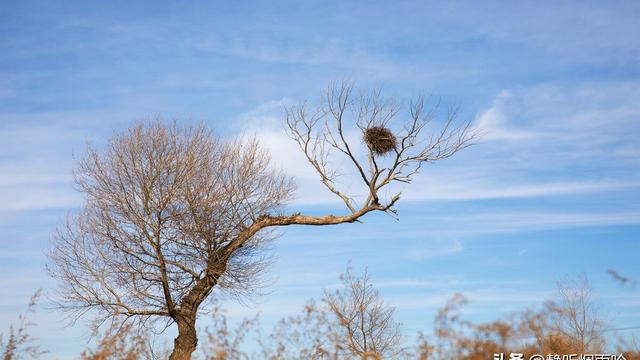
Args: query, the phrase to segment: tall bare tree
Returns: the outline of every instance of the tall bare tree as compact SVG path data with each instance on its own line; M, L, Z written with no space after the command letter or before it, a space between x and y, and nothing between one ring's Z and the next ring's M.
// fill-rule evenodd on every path
M603 332L605 325L598 313L596 306L593 300L592 289L586 276L572 280L566 280L558 283L559 302L553 302L548 304L553 318L552 322L554 331L568 339L572 347L580 353L590 352L595 353L602 351L604 347L604 341Z
M304 105L286 109L286 118L289 134L298 144L326 187L345 202L349 212L338 215L310 216L299 213L285 214L282 208L294 193L293 181L270 166L270 158L255 141L218 141L204 126L192 127L165 126L158 122L137 125L128 131L114 136L104 151L90 148L78 164L75 176L77 187L87 196L82 209L62 226L55 235L50 256L52 260L51 274L60 281L60 306L78 317L92 310L100 320L122 319L144 324L164 319L167 326L175 323L179 329L170 359L189 359L197 346L196 317L214 287L236 292L247 292L266 263L259 250L273 227L291 225L329 225L355 222L371 211L382 211L395 214L394 206L400 197L399 192L386 200L380 196L382 190L394 182L409 182L423 164L448 157L469 145L474 136L467 123L455 128L453 113L446 119L442 129L431 135L423 134L425 127L433 118L433 112L425 112L423 100L411 104L406 121L400 121L401 113L398 104L384 100L378 91L368 96L352 97L352 85L343 83L329 88L320 105L310 113ZM335 181L338 171L329 169L328 160L332 152L347 158L363 181L366 197L360 206L338 188ZM355 114L354 123L362 133L366 155L363 159L355 149L362 146L362 141L348 142L347 121L351 113Z

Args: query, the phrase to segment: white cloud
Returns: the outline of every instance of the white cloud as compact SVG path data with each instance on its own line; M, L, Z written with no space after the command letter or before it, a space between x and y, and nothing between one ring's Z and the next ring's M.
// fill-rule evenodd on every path
M540 158L528 160L529 154L517 161L528 161L534 168L538 162L557 156L564 156L567 150L551 149L559 144L564 147L571 146L570 137L576 137L576 132L568 133L564 130L556 130L555 136L548 130L538 130L521 126L509 125L505 102L514 95L507 91L502 91L496 97L491 108L479 115L475 124L485 132L483 139L488 141L466 151L474 153L462 162L454 160L455 164L451 167L437 167L416 176L411 185L398 187L403 193L403 200L434 200L451 201L543 197L625 190L640 187L640 181L613 179L577 179L563 174L563 179L536 180L534 174L526 174L517 162L509 163L509 158L502 157L502 152L507 151L510 157L530 149L522 143L533 139L542 148ZM323 187L317 174L309 164L295 142L286 135L282 121L282 105L293 103L289 98L265 103L238 117L242 126L239 131L246 135L256 135L264 146L268 148L276 165L295 178L299 186L294 204L339 204L338 199ZM361 190L359 179L353 172L351 164L337 162L333 165L344 165L347 170L340 179L343 190ZM483 155L496 151L493 144L495 140L509 146L506 150L500 146L501 153L487 157ZM574 120L567 119L567 123L561 126L571 127ZM542 155L546 151L556 151L555 155ZM545 148L546 140L554 142ZM357 142L356 134L348 135ZM627 148L627 152L633 152L634 148ZM355 191L358 196L361 191Z
M508 115L505 109L505 104L512 95L508 90L502 90L494 99L491 107L480 114L475 121L475 125L482 133L482 140L492 141L493 140L512 142L526 140L540 136L530 131L513 128L508 126Z
M84 136L74 125L74 121L70 120L66 122L44 122L39 125L17 123L13 125L7 124L0 128L0 150L5 157L0 164L0 211L4 212L56 208L68 208L78 206L80 202L79 194L73 190L71 173L73 161L71 149L84 141ZM8 116L15 121L21 117ZM50 114L43 117L51 120Z
M378 78L384 77L389 78L400 72L395 63L377 53L373 53L353 42L346 42L340 38L317 38L309 37L299 38L300 34L294 32L285 35L291 39L284 43L265 41L261 34L241 33L235 33L230 35L210 34L194 37L188 40L188 44L195 49L230 56L266 62L320 66L334 66L350 69L355 72L366 72L374 75Z
M319 176L307 160L296 142L287 135L282 119L282 107L293 103L288 98L277 101L271 101L263 104L250 111L238 116L238 123L243 124L238 131L244 136L256 136L264 147L271 153L273 164L295 178L298 188L293 203L301 205L318 204L335 204L339 205L340 201L335 195L330 192L321 184ZM340 186L347 191L358 186L357 177L352 173L344 172L337 180ZM352 141L357 141L355 133L349 132L346 136ZM340 169L351 169L348 164L338 162L334 165L348 165Z
M72 190L70 186L62 185L53 186L47 185L26 185L24 186L0 186L0 198L2 198L0 205L0 212L53 209L56 208L71 208L78 207L82 202L80 194Z

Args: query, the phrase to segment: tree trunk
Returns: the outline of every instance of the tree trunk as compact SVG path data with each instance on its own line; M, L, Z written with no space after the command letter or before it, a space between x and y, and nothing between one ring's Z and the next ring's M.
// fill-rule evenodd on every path
M196 350L197 344L197 337L195 325L195 316L192 317L182 318L176 321L178 326L178 335L174 341L174 347L169 359L172 360L190 360L192 353Z

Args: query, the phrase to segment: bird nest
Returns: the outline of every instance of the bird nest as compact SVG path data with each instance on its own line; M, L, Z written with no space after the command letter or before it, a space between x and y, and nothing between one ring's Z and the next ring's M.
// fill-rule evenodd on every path
M373 153L380 155L384 155L390 152L395 149L396 145L396 138L390 130L385 127L381 126L373 126L366 129L364 133L364 140Z

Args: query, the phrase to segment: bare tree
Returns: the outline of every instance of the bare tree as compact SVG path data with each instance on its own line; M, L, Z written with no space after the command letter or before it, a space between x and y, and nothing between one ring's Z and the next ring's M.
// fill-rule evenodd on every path
M61 305L75 316L93 309L100 320L118 318L143 324L155 320L164 320L177 323L179 334L174 343L173 359L187 359L197 346L195 323L198 311L214 286L238 292L250 290L250 281L264 264L257 250L269 233L247 235L247 229L257 222L258 214L278 214L283 203L291 196L293 185L283 174L270 168L268 155L253 141L246 143L216 141L205 127L190 128L166 127L158 122L149 125L141 124L113 138L104 152L89 148L87 156L80 160L75 176L76 184L86 195L86 201L80 213L68 221L56 234L50 256L54 263L50 273L59 280Z
M399 324L394 319L394 308L385 304L380 293L372 286L366 269L362 276L355 276L349 266L346 272L339 277L343 285L334 291L325 290L322 302L309 301L304 307L302 313L281 319L266 339L261 339L262 357L269 360L284 359L390 359L410 358L410 353L402 348L402 338Z
M87 197L79 214L69 218L55 235L50 256L52 260L51 274L60 281L60 305L76 318L91 310L99 320L118 319L144 325L163 319L166 326L176 323L178 332L170 359L189 359L197 346L196 321L199 311L215 287L239 293L248 292L265 264L260 249L273 227L291 225L329 225L355 222L371 211L382 211L395 214L394 206L401 194L383 200L379 195L381 190L394 182L409 182L423 163L446 158L469 145L474 136L467 123L461 127L453 127L453 114L445 121L444 128L431 137L421 135L434 114L424 111L424 101L419 101L410 106L409 118L397 135L387 128L400 113L397 104L383 101L379 92L351 100L352 86L344 84L330 88L318 109L309 116L304 105L288 109L286 118L290 135L296 140L326 187L343 200L350 211L343 215L306 216L299 213L283 214L283 205L291 198L294 188L292 181L271 167L269 157L254 140L244 143L239 141L223 142L215 139L205 127L167 127L158 122L138 125L124 133L114 135L104 152L89 148L85 157L79 161L75 176L76 185ZM332 149L348 158L363 180L367 194L364 202L359 207L334 185L337 172L328 169L327 156ZM362 161L354 150L358 144L350 144L345 134L347 113L356 109L355 123L367 140L368 157ZM318 124L323 124L320 137L315 136Z
M547 306L551 309L553 330L569 340L573 348L580 353L593 352L593 353L601 351L604 347L604 338L602 334L605 327L604 323L601 319L592 297L592 290L588 280L585 277L574 280L568 280L558 283L559 302L551 303Z
M456 124L456 111L450 109L439 130L425 134L427 125L435 121L438 107L427 109L425 98L420 98L409 103L408 111L402 113L400 104L396 101L384 98L379 90L355 95L353 83L343 82L330 85L317 106L311 109L306 103L286 108L286 123L290 137L297 142L309 162L319 175L324 186L343 201L350 213L346 216L323 218L321 222L353 222L370 211L384 211L393 216L397 215L394 206L401 194L397 192L385 198L383 194L393 183L409 183L425 163L430 163L450 157L473 143L478 133L470 128L470 122ZM359 194L349 194L339 186L339 177L351 169L361 182ZM339 162L344 159L349 164L346 169L336 169L331 165ZM358 203L355 198L359 195L364 199Z
M336 338L338 342L338 348L344 350L348 355L363 359L398 358L403 352L401 346L402 338L399 324L393 319L394 309L385 304L378 290L373 287L366 270L361 278L353 275L351 268L347 268L346 272L340 276L345 288L331 292L326 291L324 300L328 306L330 312L337 320Z
M283 318L277 323L266 339L260 339L261 353L262 358L270 360L289 359L309 360L338 359L339 345L339 334L335 332L336 326L326 307L321 305L314 300L310 300L305 304L301 313Z

